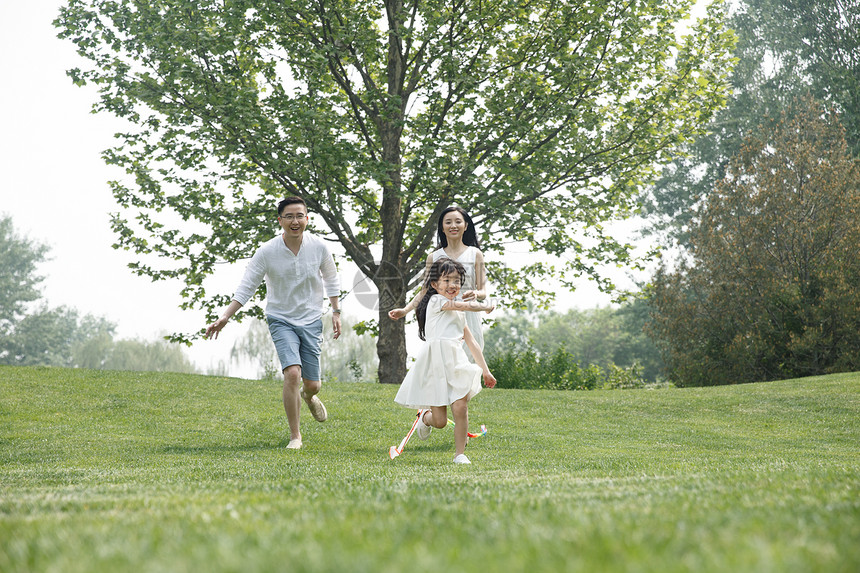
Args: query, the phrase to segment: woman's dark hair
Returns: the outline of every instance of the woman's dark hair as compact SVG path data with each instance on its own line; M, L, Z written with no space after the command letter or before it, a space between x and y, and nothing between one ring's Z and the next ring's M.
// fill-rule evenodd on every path
M448 246L448 241L443 229L443 220L446 214L455 211L462 215L467 225L466 229L463 235L463 243L468 246L472 246L480 249L475 226L472 219L464 209L455 205L447 208L439 215L437 226L437 238L438 248L444 248Z
M447 257L442 257L431 265L424 282L424 286L426 293L417 306L416 313L419 329L419 338L425 341L425 329L427 309L430 299L433 295L438 293L431 285L432 282L437 282L445 275L457 273L462 283L465 279L465 269L462 264Z

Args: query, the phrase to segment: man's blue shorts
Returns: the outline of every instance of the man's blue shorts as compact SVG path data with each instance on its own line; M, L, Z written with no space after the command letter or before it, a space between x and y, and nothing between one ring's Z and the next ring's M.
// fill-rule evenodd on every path
M268 326L283 370L292 365L300 365L302 370L302 378L311 381L320 381L320 358L323 327L321 318L308 325L300 326L292 324L282 319L267 315Z

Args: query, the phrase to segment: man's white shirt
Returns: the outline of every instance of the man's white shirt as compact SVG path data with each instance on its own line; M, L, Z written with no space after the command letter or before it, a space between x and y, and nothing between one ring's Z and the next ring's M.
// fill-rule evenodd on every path
M266 285L266 314L299 326L313 323L323 315L323 304L325 297L340 296L340 283L335 264L327 245L320 239L306 232L302 236L302 243L297 255L286 246L281 235L269 240L257 249L247 266L245 273L232 299L243 305L247 304L265 277Z

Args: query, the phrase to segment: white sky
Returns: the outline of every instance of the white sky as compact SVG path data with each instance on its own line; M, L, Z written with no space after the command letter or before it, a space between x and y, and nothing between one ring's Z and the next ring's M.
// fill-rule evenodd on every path
M103 162L101 152L114 144L113 134L126 128L124 123L112 116L89 113L96 96L95 89L75 87L64 71L83 64L71 42L59 40L52 24L64 2L57 0L0 1L0 143L0 213L11 215L16 232L50 247L50 260L39 269L45 277L42 291L51 306L67 305L81 312L102 316L118 325L117 337L151 340L167 332L193 332L205 325L202 311L180 311L179 282L155 282L133 275L126 265L136 259L133 254L111 248L115 238L110 229L110 213L119 211L106 182L123 175ZM199 341L187 353L202 370L221 361L228 361L231 346L244 327L229 324L218 341ZM586 286L572 294L559 294L558 308L586 307L609 303L609 298ZM245 267L239 263L219 270L208 290L232 293ZM350 297L344 301L345 313L362 319L375 318L375 314ZM355 271L342 264L342 285L345 290L354 284ZM230 373L237 376L254 376L254 368L233 366Z

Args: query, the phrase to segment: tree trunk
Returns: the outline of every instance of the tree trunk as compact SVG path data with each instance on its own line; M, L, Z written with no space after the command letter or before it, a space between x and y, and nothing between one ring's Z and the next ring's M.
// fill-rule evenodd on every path
M382 259L377 270L375 282L379 292L379 306L377 354L379 358L379 383L400 384L406 373L405 320L392 321L387 315L390 309L404 306L407 282L401 264L401 254L403 245L401 181L401 140L404 112L402 40L400 34L402 11L402 0L386 0L385 4L390 30L387 72L389 104L376 119L381 141L382 152L381 157L387 170L386 179L380 182L383 190L380 216L382 227Z
M379 335L377 343L377 353L379 360L378 375L380 384L401 384L406 374L406 360L407 356L405 338L405 319L394 321L387 316L387 311L380 309L379 316Z
M407 356L405 338L405 319L394 321L388 317L388 311L393 308L402 308L406 303L406 288L407 280L398 266L382 262L377 272L375 283L379 292L379 312L378 316L379 334L377 345L377 353L379 360L378 374L380 383L391 384L400 384L405 376L406 372L406 360Z

